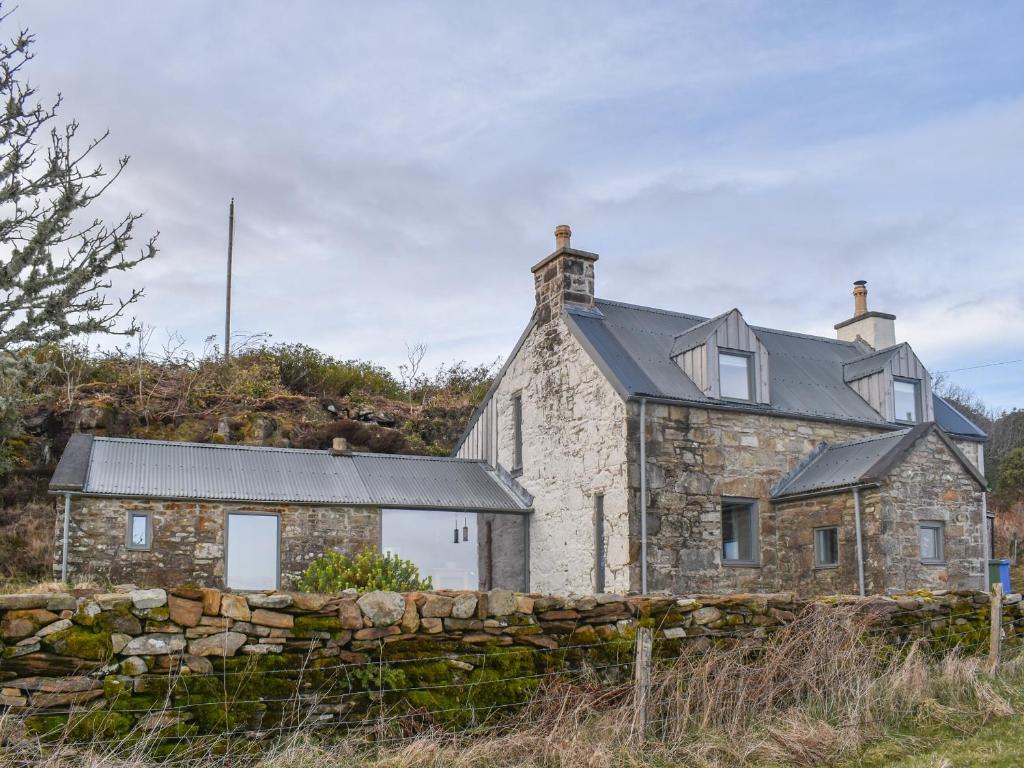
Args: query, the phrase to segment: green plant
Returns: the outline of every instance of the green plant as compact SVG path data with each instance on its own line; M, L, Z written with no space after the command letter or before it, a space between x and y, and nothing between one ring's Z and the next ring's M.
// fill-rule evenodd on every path
M298 583L300 590L308 592L336 592L352 588L362 591L382 590L399 592L429 590L433 587L431 578L422 579L418 568L413 562L388 553L383 555L374 550L368 549L359 552L353 559L337 551L327 552L309 565Z

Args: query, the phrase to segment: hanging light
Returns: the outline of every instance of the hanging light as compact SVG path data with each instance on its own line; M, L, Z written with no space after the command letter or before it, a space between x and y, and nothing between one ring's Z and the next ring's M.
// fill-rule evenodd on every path
M459 532L457 522L457 516L456 514L455 522L455 526L453 532L453 543L458 544L459 542Z
M469 542L469 535L468 520L464 517L464 525L462 531L462 542Z

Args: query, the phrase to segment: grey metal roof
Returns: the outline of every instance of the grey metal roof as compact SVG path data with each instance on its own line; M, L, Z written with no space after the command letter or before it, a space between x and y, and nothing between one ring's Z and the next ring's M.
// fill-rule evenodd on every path
M878 482L903 460L918 441L934 431L980 486L986 487L985 479L933 421L916 426L836 445L822 443L775 486L770 493L774 499L842 489L865 483Z
M894 425L886 421L850 387L844 374L844 365L865 360L865 348L857 343L757 327L752 328L769 353L770 403L733 405L710 399L689 379L671 358L680 335L707 321L704 317L597 299L594 308L570 307L565 311L569 327L623 397L645 397L748 410L761 410L775 414L854 422L894 429ZM950 433L975 439L984 439L984 433L959 414L937 405L935 411L939 425Z
M863 356L857 359L844 363L843 368L844 378L848 383L883 370L886 364L897 355L902 344L898 344Z
M50 486L52 491L74 490L89 495L268 502L286 502L503 512L528 512L531 501L480 460L354 453L336 456L326 451L96 437L89 442L88 461L82 462L83 440L74 443L72 452L63 455Z

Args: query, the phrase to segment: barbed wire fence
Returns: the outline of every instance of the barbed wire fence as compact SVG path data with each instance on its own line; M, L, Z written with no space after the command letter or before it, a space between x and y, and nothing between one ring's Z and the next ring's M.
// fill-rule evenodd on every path
M62 707L29 708L0 715L0 749L5 767L37 766L41 750L87 749L105 754L144 749L161 757L160 765L186 766L214 753L256 758L266 744L292 735L329 735L379 749L405 745L431 732L456 741L503 733L522 725L515 715L530 707L557 706L562 698L586 689L594 706L629 707L634 732L647 735L671 724L667 715L652 704L656 669L687 652L703 653L716 646L748 644L752 653L782 626L700 629L667 637L661 626L638 626L631 635L604 642L568 644L553 648L520 645L387 657L383 641L376 656L364 664L303 656L299 662L278 668L261 667L256 656L251 668L184 673L173 669L162 675L146 675L141 689L129 680L123 693L113 689L117 676L96 700ZM952 613L907 621L867 625L863 635L899 653L920 646L988 657L988 669L994 672L1004 660L1020 653L1019 639L1024 639L1024 616L1004 611L1003 593L997 584L991 595L988 632Z

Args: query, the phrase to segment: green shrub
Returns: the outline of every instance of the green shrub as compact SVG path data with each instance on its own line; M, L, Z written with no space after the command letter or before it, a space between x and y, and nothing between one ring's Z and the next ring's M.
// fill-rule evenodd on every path
M343 397L352 393L397 397L401 395L401 388L390 372L381 366L357 360L340 361L304 344L280 344L265 350L276 359L281 383L292 392L314 396Z
M331 593L353 588L362 592L378 590L403 592L428 590L432 589L432 578L421 579L418 567L411 561L389 554L382 555L374 550L366 549L352 558L335 551L327 552L310 564L298 582L299 589L306 592Z

